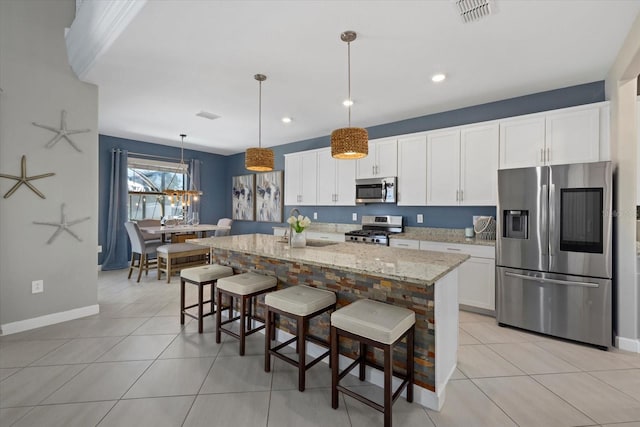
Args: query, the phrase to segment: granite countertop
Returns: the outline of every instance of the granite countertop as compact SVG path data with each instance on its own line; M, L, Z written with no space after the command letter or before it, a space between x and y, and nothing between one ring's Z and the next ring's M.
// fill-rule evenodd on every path
M475 238L466 238L464 235L464 229L449 229L441 228L419 227L405 227L405 231L402 233L392 235L391 238L405 239L410 240L419 240L437 242L489 246L495 246L495 240L487 240Z
M263 234L247 234L221 237L214 237L188 240L189 242L205 245L215 249L237 251L272 258L340 269L346 271L403 281L423 285L431 285L469 258L468 255L429 251L419 251L374 245L360 245L346 242L331 244L321 247L290 248L287 243L282 243L281 237Z

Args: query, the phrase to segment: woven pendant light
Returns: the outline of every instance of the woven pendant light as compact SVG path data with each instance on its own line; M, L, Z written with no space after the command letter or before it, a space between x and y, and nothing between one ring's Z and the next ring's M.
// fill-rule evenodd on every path
M261 147L261 88L262 82L268 78L262 74L257 74L253 77L259 82L259 147L247 148L245 156L245 168L249 170L261 172L266 171L272 171L274 168L274 154L273 150Z
M359 159L368 156L368 132L363 128L351 127L351 95L350 50L350 43L356 39L357 35L354 31L346 31L340 34L341 40L347 43L348 49L348 110L348 127L334 130L331 135L331 151L332 157L339 159Z

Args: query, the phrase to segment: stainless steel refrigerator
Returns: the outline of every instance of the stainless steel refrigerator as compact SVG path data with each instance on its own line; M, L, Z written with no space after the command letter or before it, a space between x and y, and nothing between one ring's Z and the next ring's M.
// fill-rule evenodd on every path
M612 169L610 161L581 164L559 165L503 170L498 170L498 189L496 259L496 311L498 323L604 347L612 346Z

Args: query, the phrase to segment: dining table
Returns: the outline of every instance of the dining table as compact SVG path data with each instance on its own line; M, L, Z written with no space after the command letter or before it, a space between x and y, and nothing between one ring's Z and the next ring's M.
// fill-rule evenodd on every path
M147 227L140 227L140 230L147 233L161 235L164 242L166 239L166 235L170 235L174 241L174 236L179 233L194 233L203 238L207 236L207 232L221 230L230 230L231 226L223 226L211 224L199 224L197 225L181 224L179 225L151 226Z

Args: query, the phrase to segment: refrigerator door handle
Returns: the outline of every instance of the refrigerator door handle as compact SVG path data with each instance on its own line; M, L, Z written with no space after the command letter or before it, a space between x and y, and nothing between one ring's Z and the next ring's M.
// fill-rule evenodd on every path
M597 283L587 282L570 281L532 276L514 273L509 272L505 272L505 276L529 280L536 281L544 283L549 283L570 286L576 286L594 288L598 288L599 286Z
M540 226L540 230L542 230L542 240L541 244L542 248L542 255L547 255L549 251L549 244L548 221L548 217L549 195L548 186L543 183L540 197L541 199L541 208L539 212L540 219L539 220Z
M553 237L552 244L548 245L549 249L549 256L552 257L555 255L554 250L554 242L558 241L560 236L558 234L556 229L555 218L556 214L555 191L555 184L550 184L549 189L549 210L548 208L549 221L548 238Z

